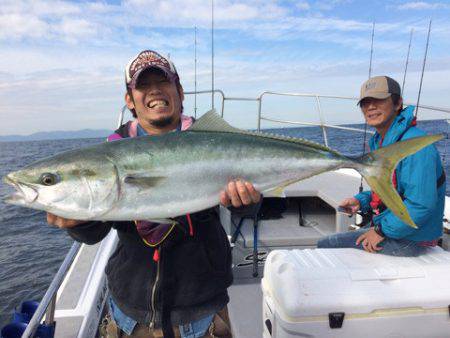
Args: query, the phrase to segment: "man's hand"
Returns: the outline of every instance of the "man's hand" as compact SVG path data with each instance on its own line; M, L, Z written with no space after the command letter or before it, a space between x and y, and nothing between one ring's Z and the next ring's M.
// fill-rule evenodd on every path
M71 228L83 223L85 223L85 221L76 220L63 218L50 213L47 213L47 222L51 225L58 226L56 227L63 228Z
M344 209L344 210L350 214L355 214L360 208L360 204L359 200L353 197L345 199L338 205Z
M382 247L378 247L378 244L382 242L384 238L375 232L374 228L371 228L370 230L358 237L356 241L356 245L359 245L362 241L362 245L365 251L372 253L374 253L383 249Z
M220 202L223 206L228 207L231 205L234 207L240 207L246 205L254 204L259 202L261 198L261 195L259 191L257 191L251 183L240 180L234 180L229 182L225 190L220 192Z

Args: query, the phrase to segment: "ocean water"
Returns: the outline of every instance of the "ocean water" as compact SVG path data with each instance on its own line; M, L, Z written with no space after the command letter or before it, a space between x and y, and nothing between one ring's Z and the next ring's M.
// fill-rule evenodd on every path
M45 213L29 209L5 204L2 200L13 190L0 181L0 328L10 321L13 309L25 300L39 300L44 294L54 275L72 243L71 238L62 230L49 226L46 221ZM102 139L84 139L20 142L6 142L0 143L0 178L11 171L19 169L32 162L60 152L102 142ZM328 129L327 133L330 147L347 155L355 156L362 154L364 134L340 130ZM323 143L322 130L316 127L306 128L272 129L271 132L304 138L318 142ZM447 134L449 128L445 120L421 121L418 126L430 133L442 133ZM443 160L448 178L450 162L450 145L447 138L436 143ZM450 184L448 179L447 184L447 196L450 192Z

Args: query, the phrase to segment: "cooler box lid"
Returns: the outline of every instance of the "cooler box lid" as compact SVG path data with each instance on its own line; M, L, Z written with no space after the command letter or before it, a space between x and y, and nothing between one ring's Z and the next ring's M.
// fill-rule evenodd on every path
M450 253L437 247L428 249L427 254L417 257L398 257L369 253L356 249L331 249L275 250L268 255L265 265L262 286L264 297L270 297L276 311L289 317L322 316L331 312L360 313L369 313L375 310L417 307L428 308L441 308L450 306Z

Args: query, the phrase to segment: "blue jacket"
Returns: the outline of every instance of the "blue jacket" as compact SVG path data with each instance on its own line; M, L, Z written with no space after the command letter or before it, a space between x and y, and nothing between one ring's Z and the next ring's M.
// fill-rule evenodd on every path
M443 172L440 156L434 145L430 145L402 160L396 168L397 182L397 190L404 198L404 202L412 219L419 228L415 229L403 222L388 209L373 218L373 223L381 225L381 229L387 237L397 239L406 239L414 241L429 241L439 238L442 234L442 225L445 197L445 183L437 188L437 181ZM382 147L398 142L403 132L402 140L425 135L425 132L416 127L410 125L414 117L414 106L408 106L400 112L391 125L382 143ZM362 212L370 211L371 192L365 191L355 196L360 202ZM369 142L370 149L375 150L380 148L381 135L376 132Z

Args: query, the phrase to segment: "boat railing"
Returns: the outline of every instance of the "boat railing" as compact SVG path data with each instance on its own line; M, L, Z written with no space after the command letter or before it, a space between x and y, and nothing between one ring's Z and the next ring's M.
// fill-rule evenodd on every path
M64 279L80 249L82 243L74 242L64 260L58 270L35 312L21 337L24 338L30 338L34 336L45 314L44 325L48 327L54 325L54 318L57 294L58 291Z
M265 91L256 97L238 97L226 96L224 92L218 88L214 90L188 91L183 94L188 95L217 94L221 103L219 111L221 116L224 117L225 111L225 105L227 101L252 101L257 103L257 113L256 130L261 131L261 122L265 121L289 125L308 126L320 127L322 131L323 143L328 146L328 138L327 129L336 129L364 133L373 133L372 131L368 131L363 128L358 128L326 123L325 114L322 108L322 104L321 99L331 99L352 101L357 102L359 98L346 96L327 95L308 93L293 93L285 92ZM319 118L319 122L316 122L284 120L269 117L262 114L264 98L271 95L274 96L282 96L308 98L314 99L316 104L316 111ZM450 114L450 108L445 108L421 104L418 108ZM128 108L124 105L119 115L118 126L122 125L125 114ZM405 105L414 105L414 103L409 102L405 102Z
M325 117L322 108L321 102L321 98L329 98L345 100L355 100L357 99L352 97L338 96L334 96L314 94L306 93L291 93L281 92L265 91L259 95L258 100L258 113L257 130L260 131L261 127L261 120L280 123L294 125L313 126L317 126L322 129L323 141L326 146L328 146L327 128L330 128L346 130L358 132L365 132L364 129L340 126L339 125L325 124ZM280 120L266 117L262 116L262 107L263 97L268 95L285 96L296 97L313 98L316 103L317 112L319 117L320 123L296 121Z

